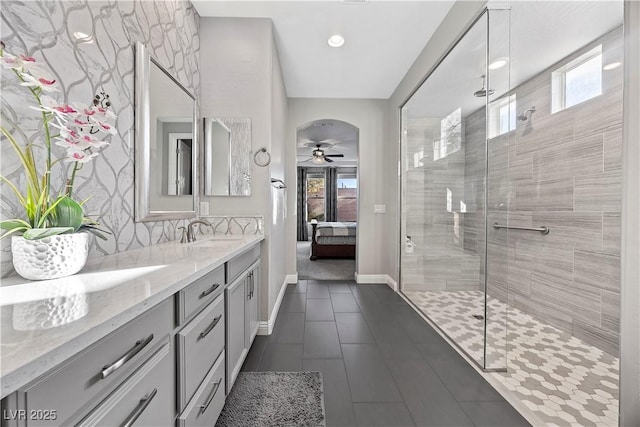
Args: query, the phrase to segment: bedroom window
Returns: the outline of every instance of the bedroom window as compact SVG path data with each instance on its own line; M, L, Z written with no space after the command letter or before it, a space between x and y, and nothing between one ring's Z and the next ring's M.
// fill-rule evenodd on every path
M337 222L353 222L357 221L357 193L358 189L357 184L357 175L354 173L337 173Z
M307 194L307 220L308 222L315 218L318 221L325 221L325 177L324 173L308 173L307 178L306 192Z

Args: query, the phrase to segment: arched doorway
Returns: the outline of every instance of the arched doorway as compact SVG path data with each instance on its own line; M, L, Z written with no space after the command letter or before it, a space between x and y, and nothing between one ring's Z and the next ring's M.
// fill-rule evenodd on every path
M299 279L334 280L353 280L356 269L356 243L358 212L358 155L359 129L350 123L333 119L320 119L303 124L296 129L297 169L297 270Z

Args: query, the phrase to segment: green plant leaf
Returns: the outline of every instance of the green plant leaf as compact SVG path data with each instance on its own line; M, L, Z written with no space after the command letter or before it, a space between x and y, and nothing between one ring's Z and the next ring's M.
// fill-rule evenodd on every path
M23 220L19 219L10 219L12 220L8 220L0 221L0 229L8 230L12 230L16 228L22 228L26 229L31 228L30 224L27 222Z
M26 230L28 230L28 228L24 227L17 227L7 231L7 232L0 236L0 239L2 239L8 236L18 232L22 232Z
M86 231L91 233L97 237L101 239L106 241L108 240L106 236L102 233L112 234L107 231L103 230L102 230L94 226L85 224L79 229L82 231Z
M52 210L50 222L53 227L72 227L75 233L80 228L83 223L84 216L83 214L83 210L79 203L67 196L61 196L52 206L53 210Z
M49 228L35 228L24 231L23 238L30 240L35 240L56 235L72 232L74 231L73 227L53 227Z

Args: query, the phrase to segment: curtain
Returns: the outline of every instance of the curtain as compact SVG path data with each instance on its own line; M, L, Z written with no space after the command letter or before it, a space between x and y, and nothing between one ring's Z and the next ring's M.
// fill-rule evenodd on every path
M325 173L325 192L326 196L325 201L325 205L326 217L328 222L335 222L337 218L337 169L332 167L330 168L326 168Z
M308 241L308 231L306 217L306 184L307 172L305 168L299 167L297 169L297 188L298 192L297 201L297 241Z

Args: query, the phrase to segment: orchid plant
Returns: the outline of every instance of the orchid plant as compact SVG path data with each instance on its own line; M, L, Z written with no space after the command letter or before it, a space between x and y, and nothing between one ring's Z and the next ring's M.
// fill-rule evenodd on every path
M0 125L0 133L11 145L18 157L26 176L26 189L24 193L5 177L0 175L0 181L8 186L14 192L25 211L25 217L0 221L0 229L5 231L1 237L20 232L25 239L37 239L60 234L88 231L105 240L97 223L84 215L83 206L86 201L76 201L73 197L73 190L76 174L86 163L91 161L99 155L99 150L110 144L103 139L116 133L113 123L116 117L110 109L111 103L108 95L102 92L96 95L91 105L59 103L51 95L60 90L53 76L32 57L24 55L15 55L6 51L4 43L0 42L0 61L2 68L10 71L30 94L37 104L30 107L40 113L44 134L43 146L28 142L22 147L11 132L4 125ZM62 161L73 163L69 169L63 168L64 183L56 192L51 182L51 170ZM34 152L38 148L45 149L44 164L39 169ZM61 150L55 147L63 147L65 155L54 160L54 150Z

